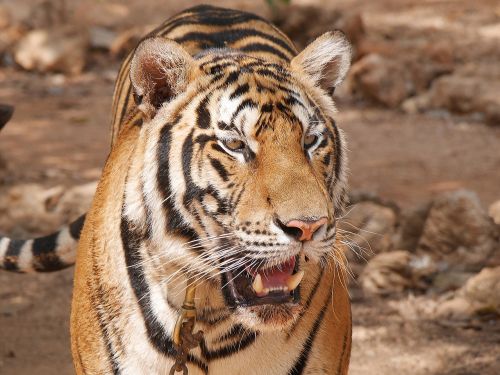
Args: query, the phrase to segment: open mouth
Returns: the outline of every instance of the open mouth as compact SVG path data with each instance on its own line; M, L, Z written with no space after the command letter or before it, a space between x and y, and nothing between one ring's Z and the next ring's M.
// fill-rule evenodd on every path
M299 286L305 272L298 270L298 257L292 257L285 262L272 267L252 268L245 266L236 270L225 272L223 279L226 298L231 306L251 306L269 304L299 303L300 298L300 290Z

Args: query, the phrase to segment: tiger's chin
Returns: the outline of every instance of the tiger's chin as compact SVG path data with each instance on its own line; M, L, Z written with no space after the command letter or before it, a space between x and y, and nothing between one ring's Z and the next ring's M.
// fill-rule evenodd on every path
M223 290L226 302L233 311L237 320L247 327L260 330L269 330L284 329L293 323L301 313L302 309L300 302L300 285L304 272L299 270L298 257L295 256L280 264L264 268L252 268L247 266L225 273L223 277Z
M265 305L246 307L237 307L235 310L235 317L243 326L260 331L269 331L284 330L291 326L296 321L303 309L301 305L297 303L284 303L286 304L273 305L269 304Z

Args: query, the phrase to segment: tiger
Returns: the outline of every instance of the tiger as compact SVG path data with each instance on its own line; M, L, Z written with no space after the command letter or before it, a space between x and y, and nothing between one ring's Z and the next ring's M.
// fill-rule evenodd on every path
M21 272L58 270L76 262L70 326L73 361L77 374L168 374L178 353L172 337L187 287L196 283L196 330L204 332L200 344L189 352L187 363L188 374L264 374L273 375L322 374L348 374L351 349L352 321L342 237L336 230L347 200L347 162L345 137L337 125L333 92L345 78L351 63L351 44L340 30L324 33L299 52L286 34L264 19L251 13L204 5L182 11L144 37L122 63L115 85L112 115L112 144L90 211L74 223L49 236L28 240L14 240L3 236L0 241L0 263L4 269Z

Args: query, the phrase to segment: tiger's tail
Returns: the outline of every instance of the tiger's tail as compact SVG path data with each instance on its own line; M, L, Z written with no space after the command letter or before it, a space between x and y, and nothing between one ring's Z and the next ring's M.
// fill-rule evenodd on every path
M46 272L57 271L72 266L75 262L77 246L81 231L83 227L86 215L84 214L75 221L56 232L46 236L33 239L14 239L0 236L0 269L21 273L30 272Z
M75 263L77 245L86 215L84 214L72 223L60 229L59 231L46 236L33 239L13 239L6 237L0 236L0 269L4 269L10 271L23 273L28 272L47 272L60 270L69 267ZM14 107L0 103L0 130L4 127L11 118L14 111Z

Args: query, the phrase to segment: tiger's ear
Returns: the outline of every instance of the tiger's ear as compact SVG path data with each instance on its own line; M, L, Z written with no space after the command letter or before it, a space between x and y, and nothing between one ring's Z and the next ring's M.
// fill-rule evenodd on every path
M134 98L139 109L149 118L153 118L163 103L172 99L187 87L194 64L194 59L178 44L174 41L159 37L155 37L144 40L140 43L135 52L131 63L130 72L130 77L134 92Z
M327 32L319 37L311 43L291 61L291 68L295 71L306 75L307 78L312 80L315 85L320 87L330 94L333 94L334 89L342 82L347 74L351 61L351 45L343 32L338 30L333 32Z

